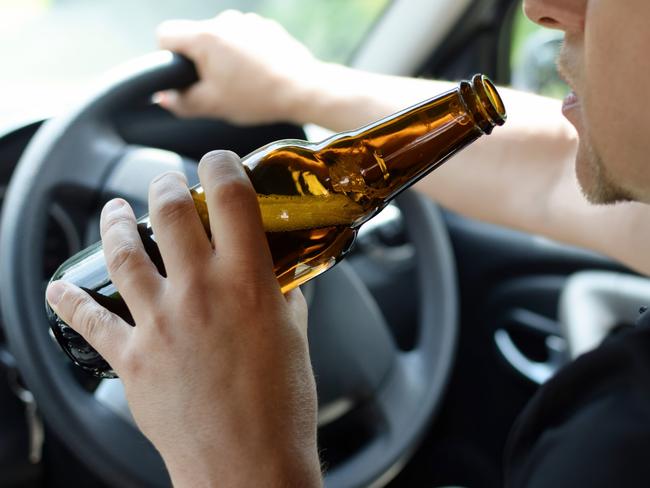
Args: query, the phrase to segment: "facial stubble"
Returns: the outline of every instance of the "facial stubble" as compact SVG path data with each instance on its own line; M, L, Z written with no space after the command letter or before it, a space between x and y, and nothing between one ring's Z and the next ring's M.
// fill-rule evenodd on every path
M617 183L609 171L598 151L591 142L581 141L580 148L577 158L576 165L576 172L581 190L588 201L593 204L613 204L632 201L635 200L634 196L627 190ZM579 167L580 159L584 160L586 174L582 175Z

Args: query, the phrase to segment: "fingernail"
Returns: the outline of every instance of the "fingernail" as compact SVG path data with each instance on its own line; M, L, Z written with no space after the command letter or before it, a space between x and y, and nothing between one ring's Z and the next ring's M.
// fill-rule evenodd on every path
M164 91L158 92L151 97L153 102L168 110L173 106L178 98L178 92L174 90L168 90Z
M119 209L123 207L126 203L124 200L120 199L113 199L111 200L105 204L104 209L107 212L111 212Z
M55 281L50 283L47 289L46 294L47 299L51 306L56 306L59 302L64 293L66 288L65 283L59 281Z
M217 165L224 169L224 175L231 174L233 170L239 174L236 176L246 177L247 174L239 156L234 152L227 150L213 150L204 155L201 159L199 164L199 168L206 165Z

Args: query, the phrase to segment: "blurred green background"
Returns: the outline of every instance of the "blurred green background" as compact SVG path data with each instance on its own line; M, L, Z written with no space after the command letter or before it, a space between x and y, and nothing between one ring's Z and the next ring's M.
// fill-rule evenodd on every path
M568 92L569 88L559 77L556 68L555 61L563 38L560 32L540 27L525 17L520 7L514 17L511 43L510 62L512 77L512 82L515 87L555 98L564 98Z

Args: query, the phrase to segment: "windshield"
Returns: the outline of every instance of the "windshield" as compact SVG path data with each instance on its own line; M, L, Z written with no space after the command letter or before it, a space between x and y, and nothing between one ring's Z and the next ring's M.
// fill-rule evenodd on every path
M137 0L0 0L0 17L2 24L0 31L0 55L3 65L0 87L5 96L0 99L0 126L58 113L75 100L88 84L100 74L123 62L156 49L155 28L161 21L174 18L205 19L229 8L255 12L278 21L293 35L303 42L320 58L331 61L346 62L372 25L379 17L390 0L318 0L309 2L298 0Z

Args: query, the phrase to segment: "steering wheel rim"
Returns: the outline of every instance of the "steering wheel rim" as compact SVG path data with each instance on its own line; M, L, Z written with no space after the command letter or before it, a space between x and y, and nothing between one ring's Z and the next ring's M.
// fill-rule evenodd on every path
M54 189L63 184L101 190L112 168L132 150L117 134L108 115L136 100L143 101L156 91L187 86L198 78L193 65L186 59L168 52L159 52L134 61L124 68L84 103L64 117L50 121L35 135L17 166L7 191L0 230L0 264L6 281L0 292L6 335L26 384L34 394L48 423L70 449L104 480L118 486L169 486L169 479L159 455L139 431L79 385L70 372L68 362L49 336L43 302L44 290L40 262L45 234L47 209ZM413 193L406 192L400 199L411 240L416 247L418 290L420 294L419 335L416 347L407 353L400 353L381 378L376 393L388 417L389 435L379 435L363 449L327 474L327 486L364 486L377 482L414 449L439 405L452 365L457 333L457 293L453 255L443 220L436 208ZM316 281L316 297L331 281L346 284L366 297L363 285L347 264L343 263ZM315 332L326 328L310 325L311 343L318 344Z

